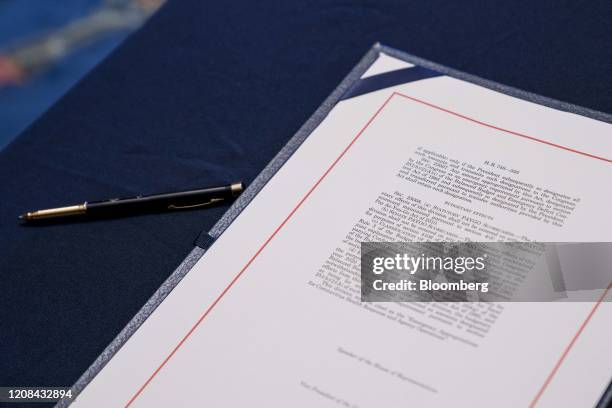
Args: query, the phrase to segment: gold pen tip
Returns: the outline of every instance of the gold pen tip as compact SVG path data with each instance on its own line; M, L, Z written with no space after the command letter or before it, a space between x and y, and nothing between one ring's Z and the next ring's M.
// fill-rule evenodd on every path
M26 215L24 214L22 214L18 216L19 221L20 220L24 220L26 219Z
M231 185L231 191L233 196L236 197L241 194L244 189L244 184L241 182L237 182L232 184Z

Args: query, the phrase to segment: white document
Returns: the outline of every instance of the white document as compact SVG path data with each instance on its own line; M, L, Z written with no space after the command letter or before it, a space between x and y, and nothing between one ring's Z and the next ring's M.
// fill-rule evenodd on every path
M408 83L339 102L326 118L138 330L82 392L73 405L77 407L437 407L441 406L500 407L588 407L596 404L612 377L612 306L609 301L576 303L359 303L359 241L462 240L489 241L519 239L560 242L612 241L612 218L609 213L612 196L612 125L528 102L446 76ZM511 201L500 198L484 204L463 190L443 191L418 181L410 171L436 164L446 165L444 172L488 171L499 180L529 184L533 194L543 194L554 208L558 200L575 203L567 210L538 217L529 213L527 203L512 211ZM406 65L386 55L374 65L376 73ZM380 208L393 208L395 216L411 221L394 230Z

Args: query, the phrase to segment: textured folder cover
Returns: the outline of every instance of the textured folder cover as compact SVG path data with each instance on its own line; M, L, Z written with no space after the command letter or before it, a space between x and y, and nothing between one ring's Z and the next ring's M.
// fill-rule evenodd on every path
M74 385L72 389L76 396L88 384L180 281L241 212L299 147L339 101L377 90L403 83L435 76L446 75L472 83L518 98L563 111L570 112L612 124L612 115L556 100L510 87L461 72L380 44L375 44L332 93L321 105L254 180L210 231L203 231L195 241L195 247L127 325L79 379ZM381 54L387 55L416 65L409 69L393 71L364 78L362 76ZM599 402L598 407L606 407L612 404L612 382ZM55 406L59 407L68 406L71 402L62 400Z

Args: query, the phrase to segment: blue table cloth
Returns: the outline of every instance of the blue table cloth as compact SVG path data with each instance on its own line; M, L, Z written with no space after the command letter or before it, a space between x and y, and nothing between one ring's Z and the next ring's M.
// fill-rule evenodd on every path
M207 2L199 0L174 0L167 5L108 58L0 154L0 385L72 385L191 249L200 231L211 227L227 207L91 222L76 222L33 227L19 225L16 216L25 210L112 197L177 190L241 180L250 182L374 43L379 42L484 78L604 112L612 112L611 3L607 1L580 2L561 0L499 2L438 0L418 2L379 0L355 3L343 0L298 2L270 1Z

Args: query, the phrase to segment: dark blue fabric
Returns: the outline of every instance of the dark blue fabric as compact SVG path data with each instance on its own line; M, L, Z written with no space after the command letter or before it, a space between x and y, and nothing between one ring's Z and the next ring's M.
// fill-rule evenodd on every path
M134 34L107 60L0 154L0 385L71 385L190 251L199 232L211 227L226 207L113 220L34 227L18 226L16 216L24 210L100 198L183 189L239 180L249 183L376 41L495 81L598 110L612 112L611 7L610 1L577 2L570 0L507 2L434 0L419 2L372 1L356 3L338 0L301 2L275 1L206 2L199 0L175 0L166 5L142 30Z
M418 66L415 66L370 76L362 79L358 81L345 92L342 99L347 99L398 85L415 81L441 76L443 74L430 69Z

